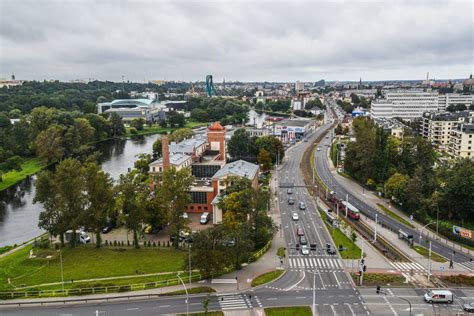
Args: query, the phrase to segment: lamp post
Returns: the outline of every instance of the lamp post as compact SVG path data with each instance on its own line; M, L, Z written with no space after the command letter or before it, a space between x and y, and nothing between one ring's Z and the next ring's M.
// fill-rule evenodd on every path
M377 225L378 219L378 215L376 212L375 216L375 220L374 233L374 240L373 242L375 243L377 239Z
M191 284L192 280L192 276L191 259L191 251L190 253L191 243L189 239L188 241L188 253L189 269L189 284Z
M433 222L431 222L427 224L420 229L419 242L420 246L421 244L422 235L424 228L425 228L431 224L435 223Z
M186 315L189 315L189 297L187 289L185 285L185 284L182 279L179 275L180 274L177 274L177 278L179 279L183 286L186 294Z

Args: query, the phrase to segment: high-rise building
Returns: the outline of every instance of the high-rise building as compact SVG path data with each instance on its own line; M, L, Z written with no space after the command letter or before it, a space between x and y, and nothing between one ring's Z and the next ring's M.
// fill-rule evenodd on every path
M474 120L472 117L469 121L458 125L451 133L449 148L449 152L453 158L469 158L473 159L474 155Z
M455 129L464 122L469 119L470 116L474 116L474 112L463 111L461 112L447 112L439 113L427 112L423 114L420 131L421 136L429 140L434 145L443 150L447 150L449 146L452 132Z
M305 90L304 89L304 83L299 81L296 81L295 85L295 89L297 92Z
M390 91L385 93L385 98L372 101L371 110L371 116L375 118L382 118L391 119L397 117L406 120L411 120L421 118L424 112L439 112L438 92L429 92L410 90L406 90L404 91Z

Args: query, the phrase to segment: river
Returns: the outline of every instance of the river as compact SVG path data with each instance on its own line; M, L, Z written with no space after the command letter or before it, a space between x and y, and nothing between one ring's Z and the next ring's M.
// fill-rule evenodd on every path
M42 206L40 203L34 204L33 201L35 194L35 187L36 175L20 182L14 186L0 192L0 246L19 244L34 238L43 233L38 227L38 220L39 214L42 210ZM128 168L133 168L134 162L137 160L136 155L140 153L152 153L152 143L161 135L155 134L156 135L137 136L133 138L112 140L103 142L95 145L96 149L102 153L102 169L110 174L114 179L118 179L120 174L128 172Z

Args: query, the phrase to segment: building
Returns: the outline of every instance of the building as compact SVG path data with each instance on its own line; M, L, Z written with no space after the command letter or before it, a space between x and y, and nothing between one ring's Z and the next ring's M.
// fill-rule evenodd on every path
M304 83L299 81L296 81L295 85L295 89L297 92L305 90L304 89Z
M474 79L472 78L472 74L471 74L469 79L464 80L463 83L463 90L467 92L474 92Z
M432 144L437 145L439 149L446 150L448 149L452 132L461 124L467 120L470 116L474 116L474 112L463 111L461 112L447 112L439 113L427 112L423 114L420 130L421 136L429 140Z
M399 139L403 139L405 132L406 129L410 129L411 128L394 119L388 119L382 118L380 119L374 119L374 123L375 122L377 126L382 127L384 131L389 132L392 137L395 137Z
M428 92L412 90L406 90L402 91L390 91L385 93L385 97L382 99L377 99L371 102L371 118L382 118L391 119L397 117L406 120L413 120L419 118L421 118L424 112L439 112L438 92Z
M294 112L295 111L302 110L303 108L303 102L301 100L297 99L292 99L291 102L291 106Z
M465 105L467 109L474 103L474 95L466 95L460 94L451 93L447 94L439 95L439 100L438 98L439 106L439 111L445 111L448 106L453 105L461 104Z
M474 158L474 119L471 117L468 121L460 124L453 130L451 134L448 153L454 158Z
M315 121L311 119L285 119L274 123L272 129L272 135L280 137L283 142L288 142L297 139L301 139L305 137L309 133L313 131L315 127Z
M207 136L204 134L183 141L179 143L169 143L166 136L162 138L162 158L159 159L149 164L150 184L150 190L155 191L162 181L162 172L173 166L178 170L184 168L191 168L191 173L195 178L190 188L191 203L187 207L187 212L192 212L196 213L209 212L213 214L213 223L217 224L222 221L222 213L220 210L216 211L218 207L217 196L222 193L226 186L225 179L231 175L248 177L252 182L252 185L258 185L258 165L242 161L226 164L226 143L225 138L226 130L218 123L214 123L207 129Z
M153 102L153 100L147 99L118 99L110 102L98 103L97 108L97 113L99 114L104 113L108 110L118 109L122 109L126 108L128 109L143 108L150 108L150 107Z

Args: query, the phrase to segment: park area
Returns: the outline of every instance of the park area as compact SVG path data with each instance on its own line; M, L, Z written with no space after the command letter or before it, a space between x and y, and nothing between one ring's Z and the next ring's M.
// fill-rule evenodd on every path
M187 256L187 252L170 248L137 249L131 248L102 248L98 249L92 246L81 246L76 248L62 248L61 253L63 268L65 288L72 288L92 286L111 286L125 284L133 284L147 282L154 282L167 279L176 278L176 272L183 269L184 258ZM53 249L35 249L31 252L33 246L28 246L0 259L0 291L21 291L33 288L42 290L47 289L61 289L61 260L59 252ZM183 273L183 278L188 275Z

